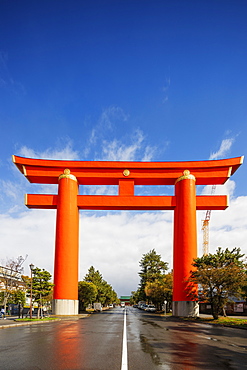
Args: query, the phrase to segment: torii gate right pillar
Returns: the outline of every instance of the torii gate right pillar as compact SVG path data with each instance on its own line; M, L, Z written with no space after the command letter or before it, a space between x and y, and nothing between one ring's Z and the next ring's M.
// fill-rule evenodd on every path
M196 300L197 287L188 283L188 279L192 268L191 264L193 259L197 257L197 239L196 216L196 196L195 177L187 170L185 170L183 176L177 179L175 186L176 207L174 213L174 247L173 251L174 255L173 260L173 274L174 278L173 283L173 316L181 316L185 317L194 316L199 316L199 306Z

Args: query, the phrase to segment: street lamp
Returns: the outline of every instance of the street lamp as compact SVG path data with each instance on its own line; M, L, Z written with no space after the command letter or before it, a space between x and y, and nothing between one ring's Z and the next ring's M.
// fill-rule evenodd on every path
M29 265L31 272L31 282L30 297L30 319L32 319L32 272L34 268L34 265L32 264Z

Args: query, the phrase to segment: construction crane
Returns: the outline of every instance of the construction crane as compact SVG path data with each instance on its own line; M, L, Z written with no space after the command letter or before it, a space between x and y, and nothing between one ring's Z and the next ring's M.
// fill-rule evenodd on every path
M209 223L211 215L211 210L207 210L205 218L202 222L203 240L203 256L208 255L209 251ZM216 187L216 185L213 185L211 191L211 195L215 193Z

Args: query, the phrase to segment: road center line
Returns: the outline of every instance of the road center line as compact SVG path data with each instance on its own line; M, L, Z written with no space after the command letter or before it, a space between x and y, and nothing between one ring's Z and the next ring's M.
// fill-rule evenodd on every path
M126 324L126 309L124 309L124 322L123 333L122 350L122 359L121 370L128 370L128 364L127 347L127 341Z

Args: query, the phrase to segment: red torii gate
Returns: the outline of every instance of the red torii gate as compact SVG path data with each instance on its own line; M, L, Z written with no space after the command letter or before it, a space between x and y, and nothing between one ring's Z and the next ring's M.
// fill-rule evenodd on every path
M78 314L78 283L79 209L102 210L174 210L174 233L173 270L174 274L173 293L173 316L198 316L198 304L188 288L186 281L190 275L191 263L197 256L196 210L225 210L228 206L227 196L196 196L196 185L203 185L224 184L243 162L243 157L220 160L179 162L126 162L51 160L24 158L13 155L13 161L22 174L32 183L47 184L58 184L58 194L27 194L25 203L28 208L57 209L54 275L53 312L58 315ZM134 185L175 185L175 196L134 196ZM78 195L78 185L118 185L118 195ZM196 290L195 285L192 290Z

